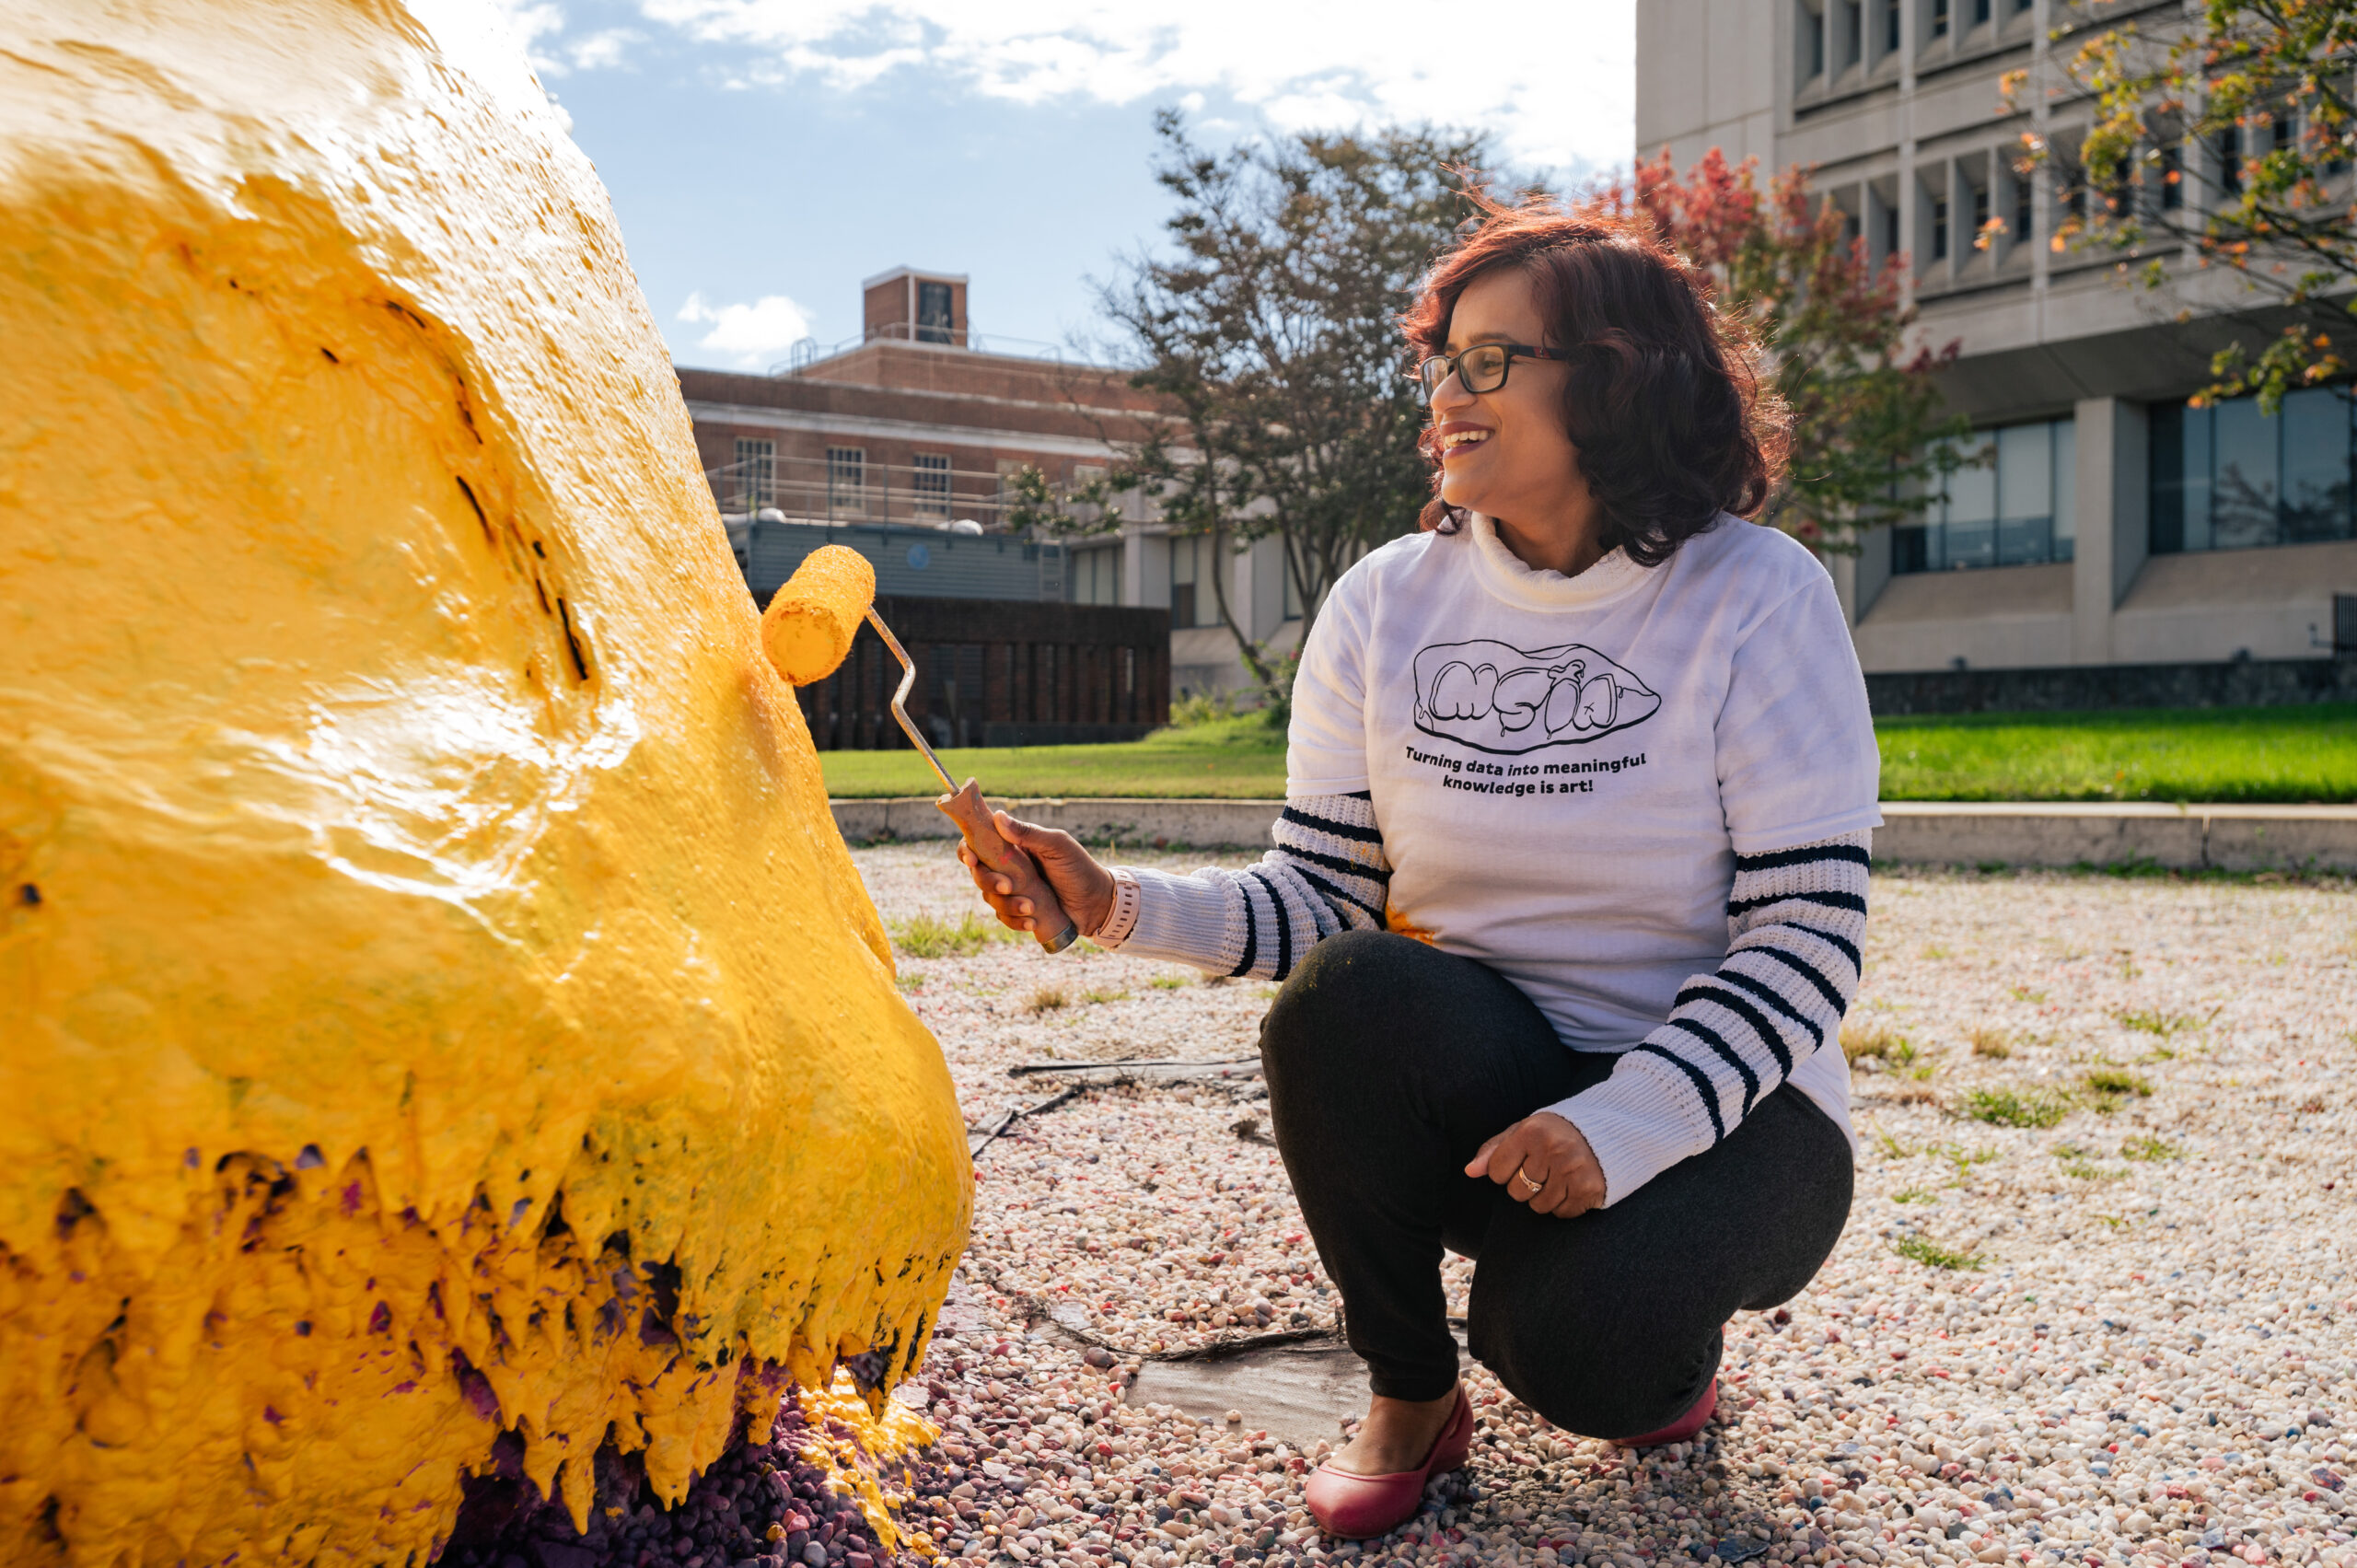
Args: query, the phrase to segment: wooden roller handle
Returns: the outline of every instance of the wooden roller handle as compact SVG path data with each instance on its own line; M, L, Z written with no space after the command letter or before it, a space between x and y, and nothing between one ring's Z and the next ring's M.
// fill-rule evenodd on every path
M1033 935L1050 954L1061 952L1080 935L1031 855L1005 841L996 829L993 812L981 796L977 781L970 777L961 790L937 798L935 805L957 824L979 862L987 869L1008 877L1014 886L1014 896L1028 900L1033 907Z

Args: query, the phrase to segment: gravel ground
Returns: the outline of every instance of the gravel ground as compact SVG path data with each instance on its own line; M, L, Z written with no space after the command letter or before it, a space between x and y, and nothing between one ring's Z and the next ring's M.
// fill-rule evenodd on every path
M1334 1303L1267 1134L1254 1079L1099 1086L1014 1123L979 1156L975 1232L923 1377L895 1393L944 1429L905 1506L926 1548L980 1562L1250 1564L1324 1560L1626 1564L1745 1560L1831 1562L2327 1563L2353 1568L2352 1357L2357 1357L2351 1140L2357 1128L2357 890L2351 884L1887 872L1877 876L1866 985L1847 1035L1858 1060L1859 1191L1848 1233L1816 1283L1787 1308L1731 1324L1719 1416L1696 1443L1641 1455L1549 1428L1476 1367L1468 1373L1482 1427L1474 1459L1399 1534L1357 1547L1322 1539L1299 1504L1305 1455L1250 1430L1123 1400L1138 1360L1246 1334L1330 1326ZM1020 1063L1249 1056L1271 987L1091 950L1047 959L1026 939L957 946L954 923L980 907L946 845L866 848L854 856L903 947L902 988L946 1048L976 1141L1074 1080L1007 1075ZM1187 869L1199 858L1123 856Z

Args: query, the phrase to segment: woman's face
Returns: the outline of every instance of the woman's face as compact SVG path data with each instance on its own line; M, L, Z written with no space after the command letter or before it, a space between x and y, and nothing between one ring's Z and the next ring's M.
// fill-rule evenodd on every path
M1443 467L1441 497L1452 505L1527 526L1538 526L1586 494L1576 452L1563 427L1561 409L1566 365L1515 356L1503 386L1480 395L1466 390L1459 377L1452 374L1431 399L1431 413ZM1548 347L1544 322L1527 275L1514 268L1496 268L1477 277L1458 297L1450 319L1446 352L1454 354L1484 342Z

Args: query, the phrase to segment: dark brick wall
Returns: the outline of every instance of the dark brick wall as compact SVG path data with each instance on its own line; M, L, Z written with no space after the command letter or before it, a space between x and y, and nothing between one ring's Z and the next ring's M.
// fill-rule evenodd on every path
M1878 715L2263 706L2357 701L2357 655L2338 657L2215 663L1968 670L1867 675L1870 707Z

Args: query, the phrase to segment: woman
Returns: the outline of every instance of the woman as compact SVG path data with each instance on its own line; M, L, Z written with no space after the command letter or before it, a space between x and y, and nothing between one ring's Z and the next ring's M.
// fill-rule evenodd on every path
M1641 1446L1689 1439L1712 1415L1724 1322L1796 1295L1830 1252L1849 1212L1854 1147L1838 1026L1858 981L1878 764L1861 673L1828 575L1804 546L1742 519L1764 501L1779 461L1777 418L1755 386L1752 345L1711 304L1707 282L1631 228L1540 208L1498 209L1435 268L1406 323L1430 406L1438 488L1422 532L1379 548L1339 580L1306 645L1293 696L1286 807L1259 865L1185 876L1101 866L1066 835L1005 820L1006 835L1036 856L1073 917L1104 947L1283 981L1261 1039L1274 1133L1374 1394L1356 1437L1309 1479L1307 1506L1334 1534L1379 1535L1413 1513L1426 1480L1465 1461L1471 1427L1438 1271L1444 1246L1474 1259L1469 1346L1517 1398L1562 1428ZM1001 877L976 875L1002 920L1027 930L1029 908Z

